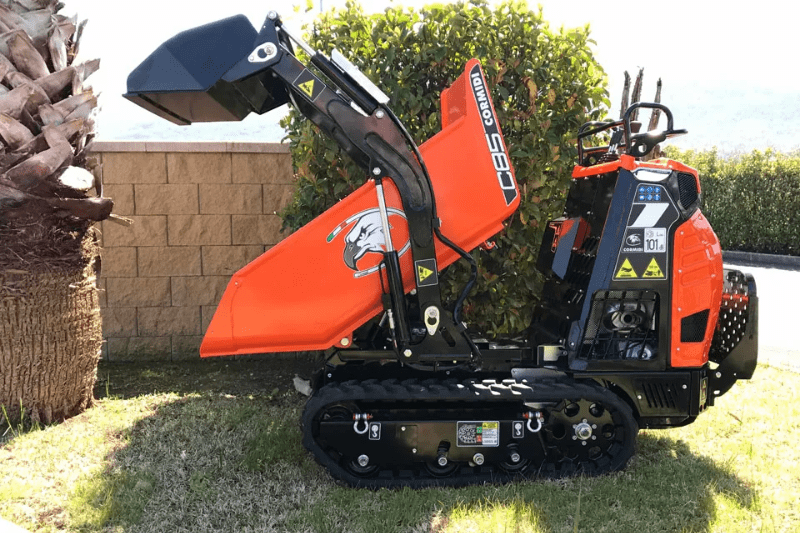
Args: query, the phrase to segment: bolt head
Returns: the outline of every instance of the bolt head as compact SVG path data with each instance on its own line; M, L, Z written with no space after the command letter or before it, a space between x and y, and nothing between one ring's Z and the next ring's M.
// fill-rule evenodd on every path
M381 169L378 167L376 167L372 169L372 174L376 176L379 176L381 173Z
M413 354L413 352L409 349L405 349L403 353L406 358L410 358Z
M446 456L442 455L440 455L437 460L437 464L441 467L445 467L448 464L448 460Z
M278 18L278 14L276 11L272 10L270 12L269 10L267 17L271 20L275 20Z
M350 344L350 340L346 337L341 339L340 344L342 346L347 346Z
M583 441L588 440L592 435L592 427L587 423L583 422L575 428L575 436L579 439Z
M363 454L358 457L357 461L360 467L366 467L369 463L369 458L367 455Z
M512 463L519 463L521 459L521 457L519 453L518 453L515 452L510 455L510 459Z
M482 453L476 453L473 457L473 461L476 465L480 466L484 463L485 459Z
M385 113L382 109L378 109L375 114L376 118L381 119L385 117Z

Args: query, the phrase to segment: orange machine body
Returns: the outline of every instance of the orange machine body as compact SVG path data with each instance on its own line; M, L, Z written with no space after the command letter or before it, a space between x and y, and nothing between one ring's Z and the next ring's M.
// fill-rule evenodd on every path
M708 356L717 322L723 295L723 266L721 246L705 216L698 210L690 219L677 228L674 238L673 284L672 288L671 367L700 367L708 363ZM705 331L701 342L687 342L682 337L682 321L704 311L708 312Z
M369 182L236 273L231 279L208 328L200 350L202 356L327 349L332 346L346 347L352 342L352 331L382 311L381 259L385 244L380 223L375 183ZM443 130L419 147L432 181L442 233L463 249L471 250L502 229L503 223L518 207L519 196L509 159L478 61L474 59L467 64L466 71L441 97ZM393 246L399 252L405 292L415 287L407 224L397 188L390 180L383 180ZM443 268L457 260L457 253L436 240L437 268ZM348 245L356 242L363 253L355 257L355 269L345 263L343 256ZM496 129L496 134L486 133L489 125Z
M673 239L672 254L669 342L669 367L674 368L698 368L704 366L707 362L723 295L723 267L721 247L718 239L708 221L698 208L688 219L675 228ZM674 160L664 159L641 161L629 155L623 155L617 160L586 167L576 166L573 171L573 179L583 179L618 171L622 169L632 172L642 169L669 170L694 176L698 193L701 189L696 170ZM702 339L685 340L682 336L685 322L701 316L704 323ZM563 235L571 226L565 220L557 230Z

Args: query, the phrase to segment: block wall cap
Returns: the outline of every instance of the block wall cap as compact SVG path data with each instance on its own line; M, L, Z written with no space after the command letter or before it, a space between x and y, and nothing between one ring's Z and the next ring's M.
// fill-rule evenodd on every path
M201 141L195 142L167 141L162 142L154 141L96 141L91 148L95 152L185 152L194 153L198 152L225 153L290 153L289 145L281 143L243 142L205 142Z

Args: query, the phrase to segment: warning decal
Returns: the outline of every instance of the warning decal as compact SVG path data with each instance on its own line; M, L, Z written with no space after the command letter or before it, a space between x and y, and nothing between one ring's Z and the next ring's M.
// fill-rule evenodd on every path
M499 421L483 421L481 422L457 422L457 438L456 442L458 447L495 447L499 446Z
M425 260L420 260L415 262L415 267L417 279L417 285L421 287L424 286L434 285L438 284L438 279L437 268L435 259L427 259Z
M640 182L636 189L616 262L613 279L623 281L647 279L658 280L666 280L669 266L669 249L668 242L670 229L679 218L679 212L667 190L662 185Z
M664 274L654 257L650 262L648 266L643 275L644 278L665 278Z
M313 102L317 98L324 88L324 84L309 71L305 68L298 77L294 80L293 85L298 88L301 92Z
M617 273L615 277L623 279L633 279L638 277L634 269L629 260L626 258Z
M418 274L420 282L424 282L429 276L433 274L433 271L422 266L418 266Z
M314 80L309 80L309 81L299 84L298 87L309 96L310 99L313 95L314 93Z

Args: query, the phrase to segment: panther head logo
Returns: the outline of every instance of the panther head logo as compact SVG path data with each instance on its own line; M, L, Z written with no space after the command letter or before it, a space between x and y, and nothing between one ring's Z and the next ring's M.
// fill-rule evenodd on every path
M355 272L354 277L361 277L375 272L379 269L383 254L386 250L386 239L379 209L373 208L358 213L350 217L340 224L328 236L326 241L330 243L335 239L338 234L349 228L344 237L344 243L343 260L346 266ZM390 219L400 216L405 223L405 215L401 210L393 208L386 208ZM410 247L410 242L406 236L406 242L398 251L398 255L403 255ZM395 246L398 237L394 227L390 225ZM368 261L369 255L375 255L374 259Z
M344 239L346 245L343 256L345 264L351 269L355 271L359 270L356 265L359 259L370 252L379 253L385 252L386 242L384 231L379 213L375 213L369 213L361 217L347 234Z
M626 243L630 246L638 246L642 244L642 236L637 233L631 233L626 239Z

